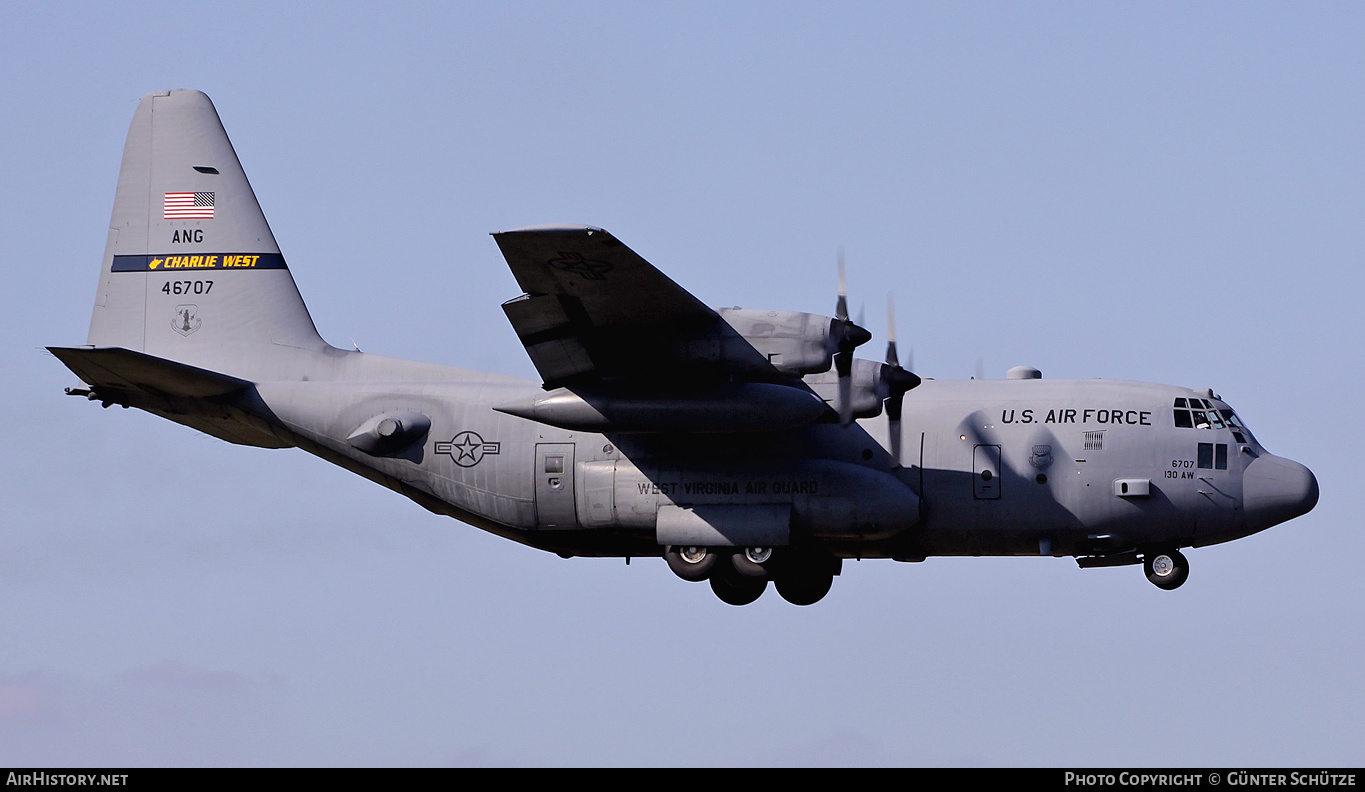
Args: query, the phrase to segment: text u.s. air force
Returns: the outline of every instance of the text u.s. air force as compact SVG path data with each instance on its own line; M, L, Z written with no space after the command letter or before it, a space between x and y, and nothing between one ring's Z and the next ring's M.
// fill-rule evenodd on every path
M1147 426L1151 426L1151 411L1085 408L1048 409L1044 417L1042 409L1002 409L1000 422L1004 424L1032 424L1036 423L1051 424L1094 424Z

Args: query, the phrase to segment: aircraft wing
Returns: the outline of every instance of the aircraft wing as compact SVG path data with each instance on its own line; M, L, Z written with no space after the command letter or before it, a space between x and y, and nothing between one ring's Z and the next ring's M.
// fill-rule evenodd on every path
M705 337L719 322L719 315L607 232L588 226L540 226L492 234L525 294L502 306L548 388L566 384L649 377L687 353L678 349L689 338Z

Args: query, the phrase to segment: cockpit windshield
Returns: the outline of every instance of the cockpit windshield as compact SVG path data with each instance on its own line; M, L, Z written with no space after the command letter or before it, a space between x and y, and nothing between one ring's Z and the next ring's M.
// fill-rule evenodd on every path
M1177 397L1174 401L1173 415L1175 426L1181 428L1204 429L1231 429L1238 442L1246 442L1245 435L1250 433L1232 409L1216 407L1210 400L1198 397Z

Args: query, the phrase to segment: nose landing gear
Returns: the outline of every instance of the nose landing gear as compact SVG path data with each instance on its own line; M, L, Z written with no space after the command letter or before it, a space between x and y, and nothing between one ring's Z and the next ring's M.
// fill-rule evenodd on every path
M1165 590L1173 590L1182 585L1189 576L1189 563L1179 551L1173 549L1152 551L1144 553L1143 565L1146 576L1151 583Z

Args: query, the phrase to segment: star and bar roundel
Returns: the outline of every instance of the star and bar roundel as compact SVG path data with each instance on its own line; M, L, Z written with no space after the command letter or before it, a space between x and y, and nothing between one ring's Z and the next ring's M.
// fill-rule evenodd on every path
M461 431L450 442L435 442L435 452L439 454L448 454L460 467L471 467L478 464L486 455L495 455L500 453L500 442L485 442L478 433L471 431Z

